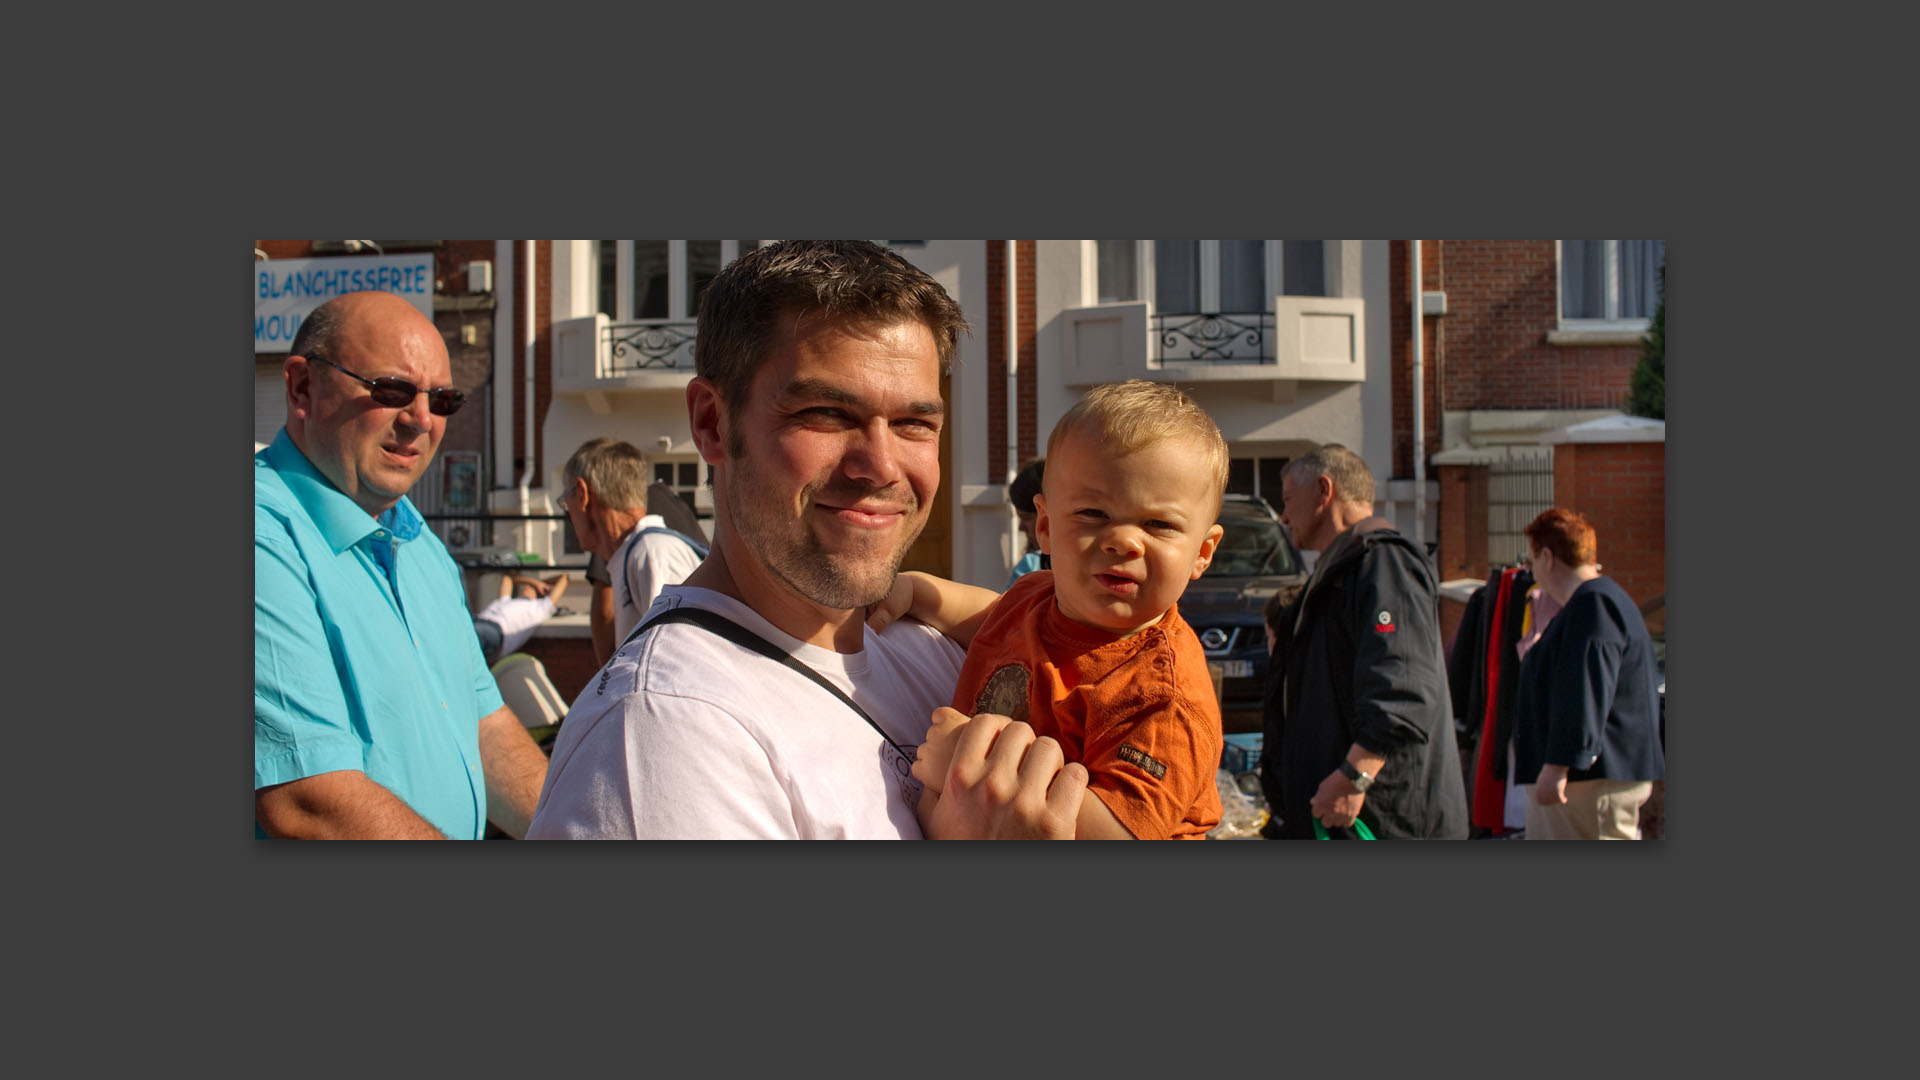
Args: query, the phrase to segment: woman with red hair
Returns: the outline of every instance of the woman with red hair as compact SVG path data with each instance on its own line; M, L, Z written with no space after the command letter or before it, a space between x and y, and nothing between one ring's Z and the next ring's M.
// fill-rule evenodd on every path
M1556 507L1539 515L1526 527L1533 578L1561 608L1523 658L1518 676L1514 733L1515 779L1527 778L1526 839L1640 839L1639 813L1665 769L1659 729L1658 672L1652 642L1636 604L1617 583L1599 573L1594 529L1579 513Z

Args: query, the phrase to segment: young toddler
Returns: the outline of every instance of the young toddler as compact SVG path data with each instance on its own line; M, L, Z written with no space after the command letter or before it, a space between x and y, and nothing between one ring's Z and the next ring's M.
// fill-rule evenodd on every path
M1078 817L1078 838L1200 838L1222 819L1215 779L1223 744L1222 721L1202 646L1175 606L1187 585L1205 571L1223 532L1217 521L1229 463L1225 443L1212 419L1189 396L1169 385L1135 380L1093 388L1062 417L1049 438L1035 531L1052 567L1020 576L1003 595L916 572L904 573L869 621L880 628L905 612L934 626L968 649L952 708L939 710L911 771L926 786L918 810L924 823L944 786L954 738L972 715L990 711L1028 723L1087 769L1091 780Z

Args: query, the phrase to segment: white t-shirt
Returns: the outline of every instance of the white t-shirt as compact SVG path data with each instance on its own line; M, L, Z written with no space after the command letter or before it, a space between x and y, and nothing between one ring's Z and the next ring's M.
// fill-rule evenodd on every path
M842 654L789 637L733 598L705 589L670 585L654 605L659 610L682 605L716 611L788 652L851 696L908 756L902 763L878 732L846 705L799 673L696 625L662 624L618 651L575 700L557 739L528 838L720 838L869 839L922 837L913 808L921 788L905 773L937 707L949 704L965 652L930 627L903 618L878 635L867 629L862 653Z
M691 546L674 536L662 533L641 536L645 529L666 527L660 515L648 514L624 537L609 563L612 592L615 602L615 644L623 642L655 600L664 586L683 582L703 559Z
M537 627L555 612L555 606L550 597L507 597L493 599L473 618L491 621L500 627L502 639L498 655L503 657L515 652L528 641Z

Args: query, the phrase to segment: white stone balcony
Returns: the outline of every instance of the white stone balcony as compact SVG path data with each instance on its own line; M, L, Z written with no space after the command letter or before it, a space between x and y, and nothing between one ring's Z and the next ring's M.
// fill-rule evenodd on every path
M602 314L560 321L552 325L554 391L591 394L623 391L680 390L687 385L694 373L693 348L696 324L691 320L650 319L615 323Z
M1114 303L1064 310L1061 365L1068 386L1088 386L1134 378L1174 382L1247 382L1269 384L1275 396L1289 396L1300 383L1357 383L1365 380L1364 301L1359 298L1277 296L1271 312L1183 314L1157 314L1147 302Z

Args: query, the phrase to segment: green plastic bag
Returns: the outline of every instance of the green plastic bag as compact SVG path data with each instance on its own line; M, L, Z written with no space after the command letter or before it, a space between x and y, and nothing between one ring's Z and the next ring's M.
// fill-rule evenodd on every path
M1352 827L1361 840L1374 840L1374 836L1362 820L1356 818ZM1313 823L1314 827L1315 839L1326 840L1330 838L1324 827L1316 818Z

